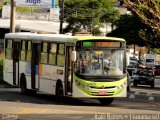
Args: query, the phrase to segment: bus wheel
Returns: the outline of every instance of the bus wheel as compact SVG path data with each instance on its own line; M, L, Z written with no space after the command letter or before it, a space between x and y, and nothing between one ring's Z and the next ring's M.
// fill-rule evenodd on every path
M56 90L56 97L59 98L63 98L64 97L64 93L62 84L61 83L57 83Z
M114 98L100 98L99 101L102 105L109 105L113 102Z
M21 92L22 94L26 94L27 92L26 84L26 80L24 75L22 75L20 79L20 84Z

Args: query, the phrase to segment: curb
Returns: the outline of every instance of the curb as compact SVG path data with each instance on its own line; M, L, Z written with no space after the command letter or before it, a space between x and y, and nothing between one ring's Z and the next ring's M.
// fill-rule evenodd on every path
M139 94L133 91L129 92L128 93L128 94L126 98L115 98L119 101L125 101L136 102L140 102L152 104L158 106L160 106L160 101L159 103L160 99L160 95L158 96L154 94L153 96L152 94L148 96L146 92L146 94L142 93L139 93Z
M160 94L151 93L141 92L129 91L131 92L128 92L127 98L130 100L139 101L148 102L160 105L159 100L160 102Z

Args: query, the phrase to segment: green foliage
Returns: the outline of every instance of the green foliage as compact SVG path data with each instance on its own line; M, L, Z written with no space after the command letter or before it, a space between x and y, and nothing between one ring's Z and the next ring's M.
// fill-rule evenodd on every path
M5 4L10 4L11 2L11 0L5 0L4 3Z
M142 29L139 33L139 37L141 37L145 43L150 47L148 48L159 48L160 44L160 0L125 0L125 3L132 12L134 15L138 16L138 17L142 23L143 22L148 28L146 29Z
M160 48L148 48L155 53L160 54Z
M92 33L94 36L100 36L102 33L99 28L95 28Z
M143 46L147 44L141 39L140 35L140 31L143 29L147 29L147 26L142 23L137 17L138 16L130 15L122 15L115 23L116 27L117 28L110 33L106 35L108 36L112 36L124 38L127 42L127 44L137 44L141 46Z
M0 5L0 9L2 9L3 5L8 4L10 4L11 0L4 0L4 2L1 2Z
M63 31L66 32L73 32L71 33L77 32L83 30L84 30L87 32L97 33L97 29L104 23L112 21L112 23L117 16L119 16L117 11L116 13L113 7L114 0L65 0L65 10L64 16L65 20L68 24L67 28ZM113 13L116 16L116 17L113 17ZM112 17L112 20L111 19Z

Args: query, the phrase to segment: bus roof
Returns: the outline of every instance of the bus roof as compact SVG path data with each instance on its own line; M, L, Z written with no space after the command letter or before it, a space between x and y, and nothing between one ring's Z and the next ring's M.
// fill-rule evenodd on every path
M72 36L60 34L41 34L26 32L19 32L15 33L9 33L5 35L5 38L8 39L24 40L31 40L39 42L42 41L53 41L53 40L57 42L67 42L67 39L72 38L73 38Z
M125 40L121 38L109 37L105 37L89 36L71 36L63 34L41 34L26 32L19 32L15 33L7 33L5 36L6 39L10 39L23 40L31 40L39 42L42 41L48 41L53 42L51 41L62 42L76 42L80 40L99 40L97 39L106 40L110 40L121 41L125 41Z

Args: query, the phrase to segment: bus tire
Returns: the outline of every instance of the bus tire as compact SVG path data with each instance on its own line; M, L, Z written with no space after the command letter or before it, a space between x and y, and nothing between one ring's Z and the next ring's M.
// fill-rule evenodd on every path
M110 105L114 100L114 98L100 98L99 101L101 104L102 105Z
M26 83L26 79L24 74L22 74L20 78L20 82L21 94L27 94L27 88Z
M56 98L62 99L64 96L63 86L61 82L58 81L56 85Z

